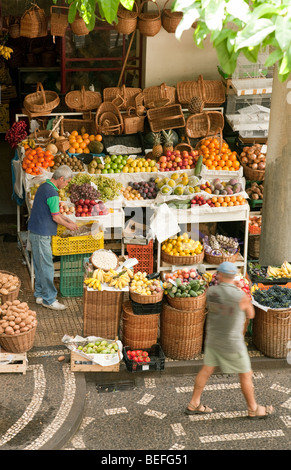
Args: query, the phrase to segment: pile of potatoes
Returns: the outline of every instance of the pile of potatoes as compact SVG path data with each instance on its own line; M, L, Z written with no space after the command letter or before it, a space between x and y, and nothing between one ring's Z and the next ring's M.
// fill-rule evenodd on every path
M0 272L0 294L3 295L7 295L16 290L19 286L19 279L18 277L8 273Z
M7 301L2 305L0 307L0 334L13 335L23 333L27 333L37 325L36 312L31 310L26 302L20 302L18 299L13 301Z

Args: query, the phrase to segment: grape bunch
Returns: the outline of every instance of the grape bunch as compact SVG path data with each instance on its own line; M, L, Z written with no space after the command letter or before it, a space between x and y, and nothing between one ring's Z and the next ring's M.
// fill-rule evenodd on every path
M72 184L70 187L70 198L71 202L75 203L79 200L82 199L86 199L95 200L100 198L100 194L98 190L93 187L90 183L84 183L80 185L76 184Z

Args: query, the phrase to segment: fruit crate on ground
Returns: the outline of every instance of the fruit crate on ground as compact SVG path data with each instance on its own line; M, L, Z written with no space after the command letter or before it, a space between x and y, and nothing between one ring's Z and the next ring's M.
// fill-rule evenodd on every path
M91 361L87 361L84 357L77 353L73 351L71 351L71 371L76 372L119 372L120 368L120 362L116 364L108 366L102 366Z
M63 297L81 297L83 294L84 267L85 258L91 255L91 252L86 254L78 254L61 256L60 261L60 292Z
M135 258L138 260L138 264L134 266L134 273L139 271L143 272L147 272L149 274L153 273L153 240L150 240L147 245L142 245L128 244L127 247L128 258Z
M164 370L165 364L165 356L163 350L159 344L155 344L150 348L143 348L143 351L147 352L150 359L150 362L137 362L134 360L128 358L127 351L131 349L126 346L123 349L123 356L126 366L127 370L130 372L156 371L160 371Z
M4 350L0 348L0 373L21 373L25 375L26 374L27 366L27 354L26 352L22 353L12 353L5 351Z

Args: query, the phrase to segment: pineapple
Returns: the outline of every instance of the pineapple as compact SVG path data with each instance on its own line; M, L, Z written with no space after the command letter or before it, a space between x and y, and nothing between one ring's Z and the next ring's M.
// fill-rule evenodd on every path
M153 142L152 155L154 159L159 159L163 154L163 147L161 143L161 138L160 133L153 133Z
M172 130L170 129L168 133L166 131L162 130L162 131L164 138L163 149L164 155L167 151L171 151L171 153L174 149L173 144Z

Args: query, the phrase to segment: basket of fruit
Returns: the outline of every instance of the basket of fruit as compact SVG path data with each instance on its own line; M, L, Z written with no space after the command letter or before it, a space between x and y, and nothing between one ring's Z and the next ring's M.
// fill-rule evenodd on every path
M236 152L231 150L228 144L222 137L222 131L214 135L206 137L197 143L195 150L198 150L203 157L202 163L205 165L207 170L213 170L234 171L239 172L241 165Z
M196 241L188 237L186 233L176 238L170 239L165 240L162 244L161 259L165 262L174 265L188 265L197 264L202 262L204 258L204 250L202 245L200 241Z
M33 346L37 324L36 316L36 312L31 310L26 302L21 302L16 299L15 300L6 302L1 306L0 321L0 345L5 351L13 353L20 353L29 351Z
M179 278L175 281L175 285L170 282L167 283L167 300L170 306L179 310L185 310L202 309L206 308L206 289L207 283L202 279L191 279L190 281L184 282Z
M160 302L163 298L163 289L159 280L157 279L149 279L147 274L144 272L138 272L134 274L134 275L129 288L130 294L130 299L135 302L141 304L154 304Z
M235 262L238 257L240 252L239 245L237 239L217 234L219 235L212 235L204 237L203 241L205 256L205 261L208 263L218 265L221 263L226 261L231 262Z
M21 281L19 277L14 274L7 271L0 271L0 294L1 304L3 304L8 301L12 301L18 298L19 291L21 286Z
M240 161L243 168L243 173L247 180L252 181L260 181L264 180L265 172L266 158L266 154L261 151L263 147L261 144L256 144L244 147L240 155Z

